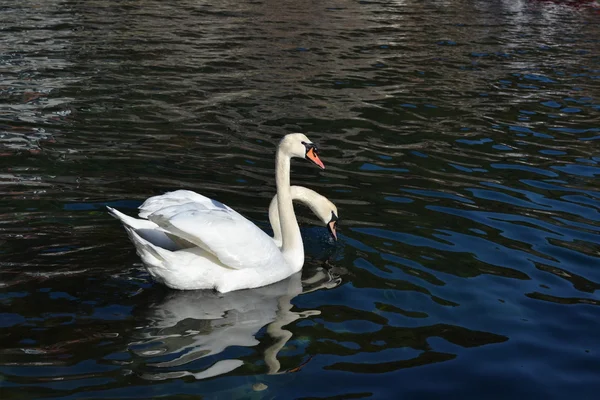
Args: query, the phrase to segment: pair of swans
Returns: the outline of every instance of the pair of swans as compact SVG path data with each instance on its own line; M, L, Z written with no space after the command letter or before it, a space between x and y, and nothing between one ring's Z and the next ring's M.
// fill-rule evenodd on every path
M153 278L169 287L182 290L211 289L224 293L236 290L254 288L278 282L301 270L304 262L304 248L292 201L294 198L308 205L327 226L335 240L338 216L337 209L328 199L307 188L290 185L290 158L306 158L324 170L324 166L318 156L317 147L303 133L287 134L279 144L276 156L276 177L277 193L270 204L269 217L275 236L272 238L254 224L231 208L219 202L188 190L180 190L149 198L140 206L139 219L130 217L108 206L109 213L119 219L123 224L140 257Z

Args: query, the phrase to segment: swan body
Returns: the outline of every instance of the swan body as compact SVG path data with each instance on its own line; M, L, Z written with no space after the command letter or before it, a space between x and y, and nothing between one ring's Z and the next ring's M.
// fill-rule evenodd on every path
M290 159L294 157L305 158L324 168L316 153L316 147L304 134L288 134L280 143L276 157L277 209L281 227L281 246L254 224L228 206L191 191L181 190L150 198L140 208L139 219L129 217L109 207L109 212L121 220L140 257L155 280L175 289L187 290L200 289L214 289L223 293L235 290L264 286L284 279L301 269L304 261L304 249L292 202L292 191L289 183Z

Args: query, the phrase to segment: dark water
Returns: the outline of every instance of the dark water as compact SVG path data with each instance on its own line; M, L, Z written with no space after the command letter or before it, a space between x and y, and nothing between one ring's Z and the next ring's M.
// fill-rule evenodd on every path
M44 398L249 398L520 398L593 399L600 388L600 10L597 3L536 1L219 1L21 1L0 1L0 381L1 399ZM261 226L267 227L267 207L274 190L274 147L283 134L301 130L319 145L327 169L322 172L305 161L293 161L292 182L318 190L337 204L342 220L341 241L332 246L326 231L306 208L298 206L307 256L303 273L273 286L220 296L210 292L175 292L152 282L118 222L107 215L103 206L111 204L132 215L144 198L177 188L193 189L236 208Z

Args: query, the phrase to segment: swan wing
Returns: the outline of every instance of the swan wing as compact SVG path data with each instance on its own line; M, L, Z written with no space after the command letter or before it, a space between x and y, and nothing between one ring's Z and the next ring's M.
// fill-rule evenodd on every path
M128 227L137 232L137 234L154 245L169 250L176 250L180 248L159 226L152 222L144 219L139 219L128 216L113 208L107 206L110 215L120 220L124 226Z
M148 220L155 223L161 228L171 234L182 238L211 253L218 258L221 263L230 268L237 269L281 267L285 266L285 261L280 250L271 238L263 231L254 224L232 209L224 205L216 207L215 203L223 204L210 200L192 201L182 204L172 205L161 208L148 215Z
M208 209L225 209L233 211L234 210L222 203L189 190L175 190L177 191L168 192L161 195L150 197L139 207L139 217L146 219L151 214L161 209L172 206L180 205L192 202L200 204L204 206Z

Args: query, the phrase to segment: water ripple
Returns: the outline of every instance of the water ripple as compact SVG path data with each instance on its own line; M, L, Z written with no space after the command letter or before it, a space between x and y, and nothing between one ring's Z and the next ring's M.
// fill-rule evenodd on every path
M0 6L0 161L3 167L0 177L0 305L0 379L7 397L72 398L146 398L170 395L242 398L261 396L288 398L353 398L527 396L534 398L593 398L597 387L598 363L600 192L597 142L600 137L600 76L598 4L591 1L460 1L254 2L112 2L103 0L44 2L31 0ZM178 188L193 189L236 208L262 227L267 227L267 206L275 191L272 154L283 133L302 131L319 144L327 169L321 172L301 160L292 163L293 183L311 187L334 201L340 210L340 241L332 247L325 228L303 207L298 207L307 256L303 273L267 288L221 295L208 292L172 292L151 281L121 227L104 212L107 204L130 214L149 196Z

